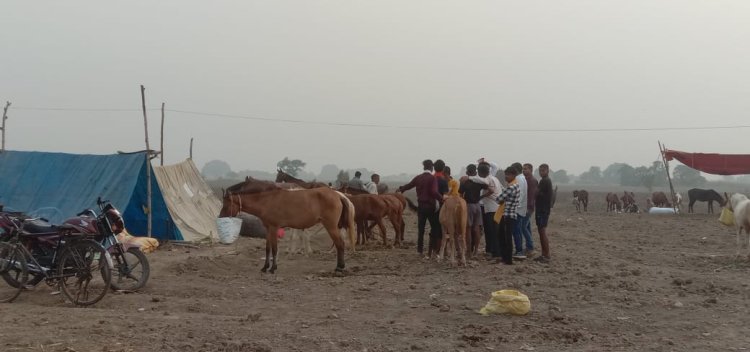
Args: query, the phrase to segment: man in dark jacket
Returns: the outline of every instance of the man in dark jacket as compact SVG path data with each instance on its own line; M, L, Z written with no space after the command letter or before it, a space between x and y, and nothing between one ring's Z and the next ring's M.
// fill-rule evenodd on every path
M418 203L417 213L418 215L418 238L417 249L419 254L423 255L425 225L428 220L431 228L429 254L431 257L433 251L437 251L436 247L442 234L439 222L438 210L442 197L438 191L437 179L432 173L433 167L433 163L430 159L423 161L423 173L415 177L412 181L405 185L399 187L398 191L403 192L416 187Z
M546 230L552 206L553 190L551 181L549 177L549 167L546 163L539 166L539 173L541 178L538 184L535 202L536 212L536 216L535 218L540 237L540 241L542 249L542 255L534 260L544 263L550 262L550 254L549 243Z

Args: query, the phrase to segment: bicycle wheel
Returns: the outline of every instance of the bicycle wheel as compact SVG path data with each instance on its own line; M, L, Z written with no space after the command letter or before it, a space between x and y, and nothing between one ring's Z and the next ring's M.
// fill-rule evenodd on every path
M17 247L8 243L0 242L0 274L7 285L0 285L0 302L11 302L18 297L23 289L24 289L28 279L28 268L26 258L23 252Z
M145 286L150 274L150 268L148 260L144 253L138 248L132 247L122 254L118 251L111 255L113 260L114 270L111 286L115 290L135 291Z
M80 240L67 245L60 256L58 266L59 285L62 292L70 301L77 305L85 306L93 304L102 299L109 289L112 279L106 252L100 244L90 240Z

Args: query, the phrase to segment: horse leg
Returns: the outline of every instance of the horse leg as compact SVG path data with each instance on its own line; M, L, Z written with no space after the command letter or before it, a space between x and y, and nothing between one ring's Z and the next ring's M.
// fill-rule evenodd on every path
M309 229L304 229L302 235L302 239L306 257L307 256L313 252L310 244L310 240L312 235L308 230Z
M376 221L376 223L377 225L382 234L381 236L383 241L383 246L387 245L387 239L385 227L383 223L382 218L381 218Z
M713 202L714 201L710 200L708 202L708 213L711 214L713 213Z
M277 268L278 243L278 237L276 234L279 228L275 228L271 233L271 249L273 257L272 264L269 271L272 274L274 274Z
M337 257L337 263L335 271L338 272L342 272L345 267L344 256L344 251L345 245L343 240L339 234L337 223L337 219L328 223L323 224L329 235L336 249Z
M266 248L265 249L265 261L264 265L261 270L261 272L265 273L268 269L270 266L270 253L271 255L270 245L271 229L267 228ZM275 237L275 232L274 235Z
M693 213L694 211L693 207L695 203L695 200L693 199L692 198L689 202L689 206L688 211L689 213Z

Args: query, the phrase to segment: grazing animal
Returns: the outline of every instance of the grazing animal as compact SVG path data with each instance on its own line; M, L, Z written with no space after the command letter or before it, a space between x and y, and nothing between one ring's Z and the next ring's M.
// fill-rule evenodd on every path
M635 194L632 192L628 192L626 190L621 198L623 204L622 206L623 212L630 213L638 213L639 209L635 200Z
M581 211L581 207L583 207L583 211L587 213L587 209L589 198L588 200L589 193L585 190L574 190L573 192L573 196L575 200L576 204L576 209L579 213Z
M341 271L345 268L344 257L344 249L345 245L339 233L339 228L347 228L352 250L355 251L355 209L351 202L342 194L326 187L291 191L279 189L275 184L258 184L250 186L248 190L239 192L225 192L220 217L235 216L241 211L258 216L266 228L266 252L265 263L260 271L273 273L277 270L278 242L277 232L279 227L287 227L299 229L309 228L318 223L323 225L332 240L337 252L337 260L336 271Z
M732 211L734 216L736 227L737 225L737 246L736 259L739 259L740 255L740 249L745 247L746 241L741 240L743 229L748 236L748 246L750 246L750 200L744 195L736 193L729 198L725 192L725 196L728 200L725 199L725 203L728 209ZM747 257L750 262L750 250Z
M607 212L619 212L621 209L621 204L617 194L615 193L608 193L606 196L607 208Z
M658 191L660 192L653 192L652 195L651 199L653 206L658 207L671 207L672 205L669 201L667 195L663 192Z
M722 208L726 203L726 201L719 193L712 189L703 189L693 188L688 191L689 204L688 205L688 213L694 213L693 205L698 201L704 202L708 202L708 213L710 214L714 213L713 208L713 201L717 202Z
M466 245L467 211L467 205L465 200L459 196L450 196L445 198L444 203L439 214L439 219L443 234L443 239L438 258L439 259L445 256L445 251L449 241L452 243L451 248L449 249L451 264L455 264L455 254L458 250L459 258L459 265L466 265Z

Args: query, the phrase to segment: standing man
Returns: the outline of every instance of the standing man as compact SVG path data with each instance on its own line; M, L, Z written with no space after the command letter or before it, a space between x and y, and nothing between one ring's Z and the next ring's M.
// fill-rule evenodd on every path
M399 187L398 192L403 192L416 187L418 206L417 212L418 216L418 240L417 249L419 254L423 255L425 225L428 220L431 228L430 235L430 246L428 250L430 257L434 251L440 250L434 248L442 234L439 222L438 205L442 200L442 196L438 191L436 178L432 173L433 167L433 163L430 159L423 161L423 173L415 177L412 181L405 185Z
M466 176L461 178L461 183L459 188L459 192L463 197L467 204L467 221L466 238L467 246L467 256L472 258L477 255L480 239L480 227L482 224L482 210L479 203L481 196L481 191L488 188L487 183L481 183L470 180L469 178L477 176L477 165L471 164L466 167Z
M497 225L494 220L494 215L498 208L498 204L496 199L499 195L502 189L500 182L495 176L490 174L490 163L483 161L477 166L478 176L470 177L470 180L480 183L484 183L488 186L481 196L480 200L480 204L482 212L482 224L485 236L485 252L489 259L501 256L497 244Z
M548 237L546 232L549 218L551 211L552 205L553 189L551 181L549 177L549 167L546 163L539 166L540 179L536 196L536 223L539 233L542 250L542 255L534 259L542 263L548 263L550 260L550 251Z
M525 255L529 257L533 255L533 239L531 226L531 222L535 209L535 204L536 194L538 186L538 182L533 175L533 165L529 163L525 163L523 166L523 175L527 184L527 211L525 225L522 229L522 234L527 243L527 248ZM528 248L529 243L531 245L531 249Z
M509 265L513 263L513 259L517 256L513 255L513 236L516 220L519 216L518 211L522 199L520 189L520 184L517 180L518 173L518 169L512 166L505 169L505 179L508 185L498 197L498 202L504 202L504 206L498 212L502 211L502 216L500 219L498 232L499 252L503 262Z
M372 174L371 177L371 181L366 184L365 185L365 190L370 194L378 194L379 175L377 174Z
M518 161L510 166L515 170L515 180L518 184L518 188L520 193L520 198L517 210L517 216L515 220L515 228L513 232L513 237L515 244L515 254L512 256L516 259L525 259L526 257L523 247L524 238L526 240L526 252L533 250L533 244L529 234L529 238L524 237L523 230L530 218L527 216L528 190L526 179L522 173L523 166Z
M360 190L365 190L363 182L361 179L361 175L362 175L360 171L356 171L354 176L348 183L348 188Z
M438 158L434 163L434 176L436 177L438 184L438 192L442 195L449 193L448 178L446 175L445 170L446 166L444 161Z

